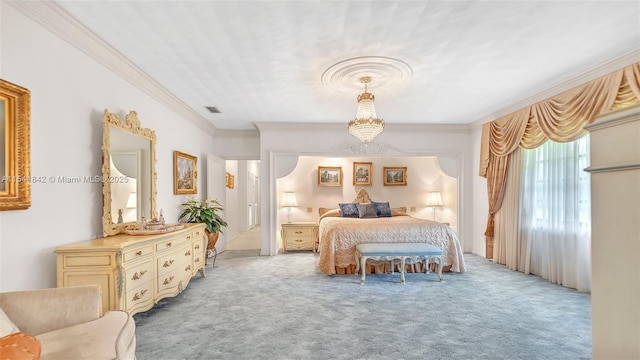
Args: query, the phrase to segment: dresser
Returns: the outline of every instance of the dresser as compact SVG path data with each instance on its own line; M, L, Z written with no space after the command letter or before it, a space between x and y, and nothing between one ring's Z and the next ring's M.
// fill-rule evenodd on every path
M292 222L282 224L282 229L281 234L283 241L283 252L290 250L311 250L315 252L318 235L318 225L314 222Z
M173 232L154 235L135 236L122 234L56 247L57 267L57 287L64 287L98 283L102 289L102 306L103 312L110 310L123 310L131 314L148 310L162 298L175 296L184 290L197 271L204 277L204 267L206 252L205 224L184 224L184 228Z

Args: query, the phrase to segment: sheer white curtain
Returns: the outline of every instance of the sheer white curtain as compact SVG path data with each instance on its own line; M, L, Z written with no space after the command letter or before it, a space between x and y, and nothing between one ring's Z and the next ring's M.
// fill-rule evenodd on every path
M586 292L590 291L591 261L590 263L591 242L590 176L582 170L589 166L589 139L588 135L569 143L557 143L549 141L534 150L524 150L520 196L520 245L524 255L524 272L535 274L558 284Z

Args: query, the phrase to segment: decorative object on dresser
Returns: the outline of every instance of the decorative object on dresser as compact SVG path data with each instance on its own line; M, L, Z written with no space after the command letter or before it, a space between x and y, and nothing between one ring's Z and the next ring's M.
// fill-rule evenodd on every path
M162 298L175 296L184 290L197 271L204 277L204 265L206 253L205 224L184 224L184 228L170 233L142 236L134 236L123 234L60 246L56 248L57 266L57 287L66 287L79 285L96 284L102 288L102 311L123 310L132 315L139 312L148 310Z
M372 186L372 176L371 178L372 170L372 162L353 162L353 185L368 186Z
M282 224L282 232L281 234L283 242L283 253L285 253L289 250L311 250L316 253L316 246L318 234L318 225L314 222L291 222Z
M223 233L222 229L228 226L228 223L217 213L225 210L218 200L204 199L206 200L198 200L194 197L190 196L185 203L181 204L182 212L178 219L187 223L201 223L205 224L208 241L206 246L207 252L207 258L214 257L213 265L215 266L215 261L217 254L215 246L221 233Z
M407 186L407 167L383 167L383 186Z
M342 186L342 168L340 167L322 166L318 166L318 186Z
M155 170L156 156L155 158L156 136L153 130L146 128L142 128L136 112L132 111L122 120L118 115L105 110L103 117L103 156L102 169L103 205L103 236L109 236L141 228L140 218L145 217L152 219L157 217L156 208L156 182L157 176ZM118 214L120 209L124 209L128 218L120 224ZM135 208L128 208L129 199L132 193L136 195Z
M0 125L3 141L1 156L1 161L3 165L0 169L0 210L9 210L26 209L30 207L31 201L30 185L32 181L38 181L30 176L30 90L17 85L0 79Z
M427 198L427 202L426 206L432 208L432 218L434 222L436 219L435 215L436 207L441 207L443 206L443 202L440 191L430 191Z
M184 153L178 151L174 151L174 194L197 194L197 157Z
M280 206L287 209L288 218L286 222L291 223L291 215L292 207L296 207L298 206L296 197L294 192L284 192L282 195Z

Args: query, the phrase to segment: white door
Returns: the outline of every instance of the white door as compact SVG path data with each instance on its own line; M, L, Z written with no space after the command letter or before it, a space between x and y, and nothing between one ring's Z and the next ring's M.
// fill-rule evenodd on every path
M207 155L207 199L217 199L220 203L226 210L226 189L225 180L226 164L225 160L213 155ZM220 252L226 250L226 239L225 234L221 234L216 245L216 249ZM223 212L222 217L227 221L227 216Z

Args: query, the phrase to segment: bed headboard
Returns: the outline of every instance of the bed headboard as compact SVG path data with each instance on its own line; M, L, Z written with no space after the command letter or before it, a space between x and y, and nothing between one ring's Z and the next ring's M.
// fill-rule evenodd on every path
M362 189L360 189L354 201L354 203L358 203L362 204L367 203L371 203L371 200L367 192L363 187Z
M368 193L363 187L358 192L356 197L353 202L363 204L368 203L372 203ZM406 207L400 207L396 208L391 208L394 213L404 214L408 213ZM321 207L317 210L319 211L319 216L323 216L327 212L331 210L335 210L336 209L326 208Z

